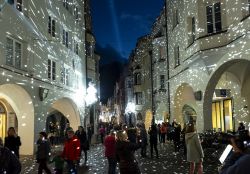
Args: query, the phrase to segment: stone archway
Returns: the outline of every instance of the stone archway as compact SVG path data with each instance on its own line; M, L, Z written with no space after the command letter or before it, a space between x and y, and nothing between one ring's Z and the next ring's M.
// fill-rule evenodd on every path
M26 91L25 89L18 85L12 84L6 84L0 86L0 99L5 102L4 103L7 107L7 118L8 120L8 116L14 112L18 121L18 135L21 137L22 145L20 148L20 154L25 155L32 155L34 150L34 109L33 102L30 96ZM10 108L12 107L13 111L12 113Z
M182 83L177 89L175 94L174 103L174 115L172 116L171 117L172 120L175 119L183 125L185 121L185 119L183 113L183 109L185 105L193 106L196 107L196 100L195 100L193 88L187 83Z
M62 98L58 100L57 100L53 103L51 108L49 109L49 113L54 112L56 110L63 114L69 121L71 127L75 130L77 130L78 126L81 125L80 114L76 104L69 98Z
M232 115L233 119L233 129L235 129L235 125L238 121L242 121L249 125L250 119L249 111L248 107L250 103L250 94L249 90L250 80L249 73L250 75L250 61L244 60L235 59L235 60L228 61L224 63L214 71L211 75L205 90L204 97L203 109L204 117L204 129L212 129L213 122L212 119L212 104L214 96L219 95L214 92L216 88L225 89L226 91L230 91L230 94L225 94L227 98L232 99L234 103L233 107ZM243 115L242 110L247 110ZM244 118L242 117L244 114ZM243 103L241 102L246 101Z

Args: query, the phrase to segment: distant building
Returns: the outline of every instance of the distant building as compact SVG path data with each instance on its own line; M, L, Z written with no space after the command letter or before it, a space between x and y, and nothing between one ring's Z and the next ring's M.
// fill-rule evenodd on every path
M93 83L94 84L96 89L97 89L97 102L88 107L86 111L84 124L85 126L89 124L91 125L93 130L96 135L97 133L98 127L98 123L100 111L99 105L100 101L100 80L99 67L100 55L97 55L99 54L95 52L95 46L96 42L95 37L93 34L92 26L92 22L90 6L90 0L85 0L85 24L86 30L85 35L86 33L85 45L86 53L86 57L87 63L86 61L87 79L87 85L88 87L89 83Z
M138 39L135 50L134 50L133 54L131 54L129 62L130 63L129 68L130 71L131 69L131 74L133 81L132 88L133 86L133 102L132 102L135 106L135 112L132 116L129 114L125 114L125 116L126 120L129 120L127 124L131 124L135 126L137 122L138 123L143 122L147 122L148 127L149 126L151 122L153 117L152 108L152 87L151 68L152 44L150 35L148 35ZM130 78L127 78L127 83L129 83ZM129 92L129 90L126 91ZM130 100L132 99L127 99Z

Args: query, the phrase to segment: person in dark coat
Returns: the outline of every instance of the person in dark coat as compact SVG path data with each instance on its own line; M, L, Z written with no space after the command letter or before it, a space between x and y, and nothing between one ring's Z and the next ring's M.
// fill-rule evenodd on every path
M21 171L21 164L16 155L13 154L8 148L3 146L3 142L1 138L0 139L0 173L13 174L19 174Z
M78 129L75 134L78 138L80 141L81 152L82 151L83 151L85 156L85 164L84 162L85 166L87 162L87 150L89 150L89 142L88 142L86 133L85 129L81 126L79 126Z
M139 139L141 142L140 141L141 145L141 155L142 157L146 157L147 155L146 156L147 147L148 143L147 132L145 128L145 125L143 124L141 125L140 126L140 134Z
M47 165L47 164L49 161L51 151L50 144L47 138L47 134L44 132L40 132L39 135L40 136L37 142L37 148L36 157L37 161L39 164L38 170L38 174L42 174L44 169L47 174L51 174L51 172Z
M156 153L156 157L159 158L157 144L157 128L155 124L151 125L151 126L148 133L150 136L150 146L151 158L153 158L153 148L154 148Z
M174 145L175 153L174 151L175 155L178 151L179 152L180 145L180 141L181 129L181 125L179 124L178 123L176 127L174 127L174 133L173 137Z
M222 174L248 174L250 170L250 164L249 166L250 157L249 150L245 147L238 148L239 144L237 145L236 146L236 142L234 138L233 139L232 137L230 145L231 144L233 148L233 150L228 158L227 157L223 165L219 170L219 173Z
M87 133L89 145L90 146L92 141L90 140L92 140L93 130L91 125L89 124L88 123L87 129Z
M127 132L126 132L128 136L128 140L133 143L136 143L137 139L137 132L136 128L132 127L131 127L127 129Z
M117 159L119 164L120 174L141 174L137 161L134 155L134 152L138 149L140 148L140 144L129 142L128 139L127 133L124 131L118 131L116 135L117 136L116 149L116 153Z
M17 135L15 130L14 127L10 127L8 130L8 135L9 136L5 137L5 142L4 146L8 148L10 151L14 152L14 153L17 157L18 159L19 157L19 148L21 145L20 137L18 136Z

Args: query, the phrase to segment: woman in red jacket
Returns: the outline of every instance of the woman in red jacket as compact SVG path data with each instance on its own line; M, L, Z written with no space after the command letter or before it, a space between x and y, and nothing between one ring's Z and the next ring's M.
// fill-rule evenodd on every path
M68 139L65 141L64 146L62 157L66 160L69 173L72 173L77 174L77 170L76 167L77 163L80 158L80 141L76 135L75 137L74 130L71 128L72 129L68 129L67 132Z
M115 135L114 131L111 131L110 135L106 136L104 141L105 151L105 157L107 157L109 165L108 172L108 174L115 174L116 172L116 167L117 163L115 150L115 146L116 142Z

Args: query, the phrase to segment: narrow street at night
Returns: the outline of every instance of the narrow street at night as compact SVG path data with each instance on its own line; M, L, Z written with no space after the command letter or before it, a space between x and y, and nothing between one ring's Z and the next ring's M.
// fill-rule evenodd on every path
M250 33L250 0L72 0L0 0L0 174L124 174L250 174Z
M156 173L161 174L167 173L168 174L187 174L189 169L189 165L184 156L182 151L175 155L173 153L174 149L173 144L169 143L164 144L158 144L159 156L159 160L155 157L151 160L149 153L149 146L148 149L148 156L145 158L140 157L140 148L136 153L136 157L138 161L142 174L152 174ZM82 165L78 170L80 174L106 174L108 170L108 164L107 160L104 156L104 149L103 145L99 144L97 145L93 145L88 152L88 161L86 166ZM21 160L23 167L22 174L37 173L38 166L33 157L27 156L22 156ZM207 162L206 157L204 160L204 174L214 174L218 173L217 170L219 164L217 161L211 162ZM53 168L52 164L50 168ZM117 169L118 173L119 171L118 167Z

